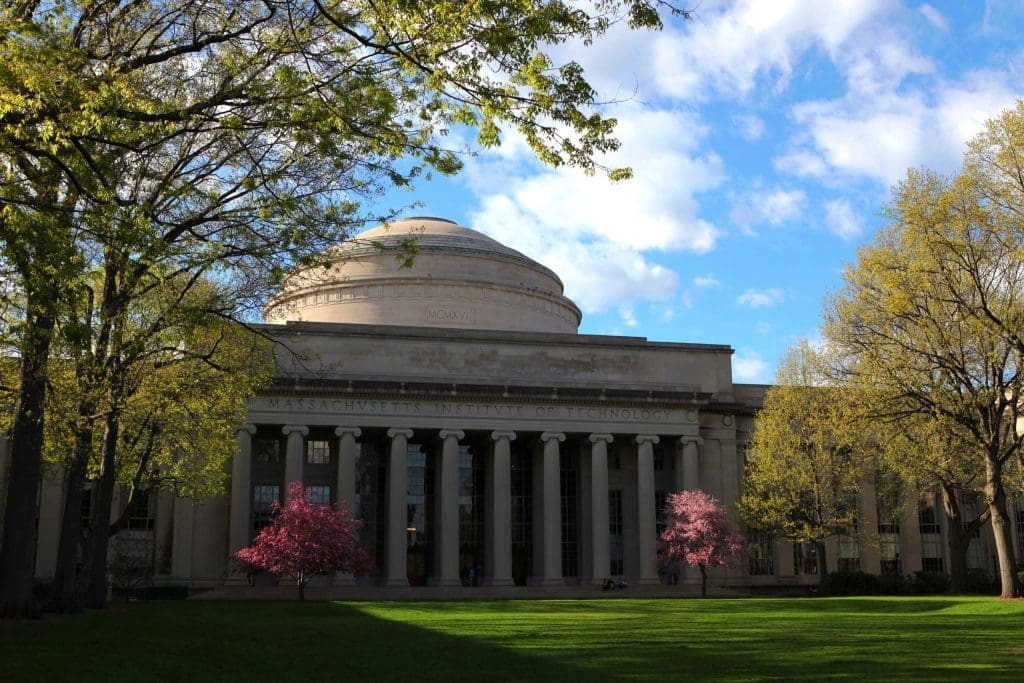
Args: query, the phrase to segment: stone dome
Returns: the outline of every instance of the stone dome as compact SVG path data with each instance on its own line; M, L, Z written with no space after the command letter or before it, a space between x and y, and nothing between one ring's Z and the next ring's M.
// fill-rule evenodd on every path
M288 276L280 293L271 299L263 314L268 323L282 323L289 320L576 334L582 313L563 293L563 283L553 271L515 250L475 230L438 218L408 218L368 230L333 248L330 267L312 267ZM410 267L402 267L401 257L410 241L415 243L415 256Z

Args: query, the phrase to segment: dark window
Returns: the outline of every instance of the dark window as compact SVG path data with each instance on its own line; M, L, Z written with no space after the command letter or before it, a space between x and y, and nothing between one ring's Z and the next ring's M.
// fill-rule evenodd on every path
M562 453L560 458L561 518L562 577L578 577L578 535L577 492L578 472L576 455L571 453Z
M774 575L774 539L770 533L763 531L751 531L748 536L748 551L749 571L750 575Z
M815 544L811 542L793 542L794 574L816 575L818 571L817 549Z
M311 440L307 441L307 454L306 463L316 465L326 465L330 463L330 442L323 440Z
M622 489L612 489L608 491L609 499L609 519L610 575L615 576L624 574L623 524L622 495Z
M386 498L383 494L386 478L386 472L383 461L381 442L375 440L359 444L359 453L356 463L356 499L353 512L363 523L360 533L360 541L363 548L371 558L375 559L378 574L384 566L384 556L386 525L382 522L386 517Z
M331 505L331 487L324 485L306 485L305 490L307 501L312 505Z
M274 504L280 499L280 487L276 485L255 485L253 488L253 509L254 513L253 530L254 534L258 534L262 529L270 524L273 518L273 512Z
M532 457L528 450L523 448L513 448L511 460L511 497L513 576L516 585L525 585L532 563Z
M150 496L148 491L136 491L130 508L127 521L128 525L128 531L151 531L154 527L154 510L155 496Z
M666 504L667 492L662 490L655 491L655 508L656 530L659 537L665 530L667 526L668 511L666 509Z
M483 569L484 557L485 523L484 519L485 509L484 493L485 489L484 472L484 460L470 445L459 445L459 535L460 557L460 576L464 585L476 585Z
M275 438L258 438L254 440L254 454L255 462L259 464L280 464L280 440Z

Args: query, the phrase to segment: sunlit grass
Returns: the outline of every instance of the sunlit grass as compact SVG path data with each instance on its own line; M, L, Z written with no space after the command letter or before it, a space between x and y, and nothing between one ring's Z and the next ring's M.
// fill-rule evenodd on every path
M35 680L529 680L824 680L1020 680L1024 671L1024 603L982 597L686 600L603 600L416 603L224 603L206 602L121 604L102 612L70 617L50 617L35 623L0 623L0 681Z

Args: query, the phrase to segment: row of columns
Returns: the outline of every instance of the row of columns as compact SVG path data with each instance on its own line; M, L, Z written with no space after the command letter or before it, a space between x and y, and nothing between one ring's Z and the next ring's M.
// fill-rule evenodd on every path
M484 583L497 586L512 585L511 518L511 442L517 438L514 431L493 431L490 435L493 445L486 483L486 560L489 568ZM444 586L459 586L459 444L465 437L463 430L441 429L438 435L442 443L437 469L438 480L434 584ZM407 448L413 429L393 428L386 430L390 443L386 473L387 514L382 582L384 586L407 586L407 519L408 475ZM534 552L541 557L533 580L538 586L562 583L561 543L560 454L567 435L560 432L543 432L540 437L543 447L540 463L540 517ZM590 462L585 472L590 510L584 512L591 556L586 560L592 575L583 578L597 584L607 576L610 568L608 446L613 440L613 434L590 434ZM656 434L638 434L633 440L637 448L636 491L638 578L639 584L657 584L654 447L660 440ZM232 469L230 543L232 553L249 543L252 447L253 425L245 425L237 430L237 450ZM334 431L338 439L337 501L351 509L354 503L359 427L338 426ZM309 428L302 425L285 425L281 431L287 436L285 452L285 482L303 481L304 440ZM699 487L698 453L699 437L685 436L675 466L677 490Z

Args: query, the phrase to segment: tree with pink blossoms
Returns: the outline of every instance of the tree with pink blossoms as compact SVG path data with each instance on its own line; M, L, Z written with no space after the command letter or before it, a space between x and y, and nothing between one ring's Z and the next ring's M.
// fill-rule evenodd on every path
M344 506L338 508L310 503L301 481L289 484L287 501L283 506L275 501L273 522L258 534L252 546L239 550L234 557L237 564L248 572L257 569L278 576L288 576L295 580L299 593L299 599L303 601L305 586L314 575L331 571L344 571L351 572L368 570L371 563L367 554L359 545L359 532L362 522L354 518Z
M690 490L668 495L666 499L666 527L660 536L661 548L666 562L679 561L700 567L702 579L701 596L707 596L707 567L727 565L742 549L742 538L733 529L724 509L715 498L700 490Z

